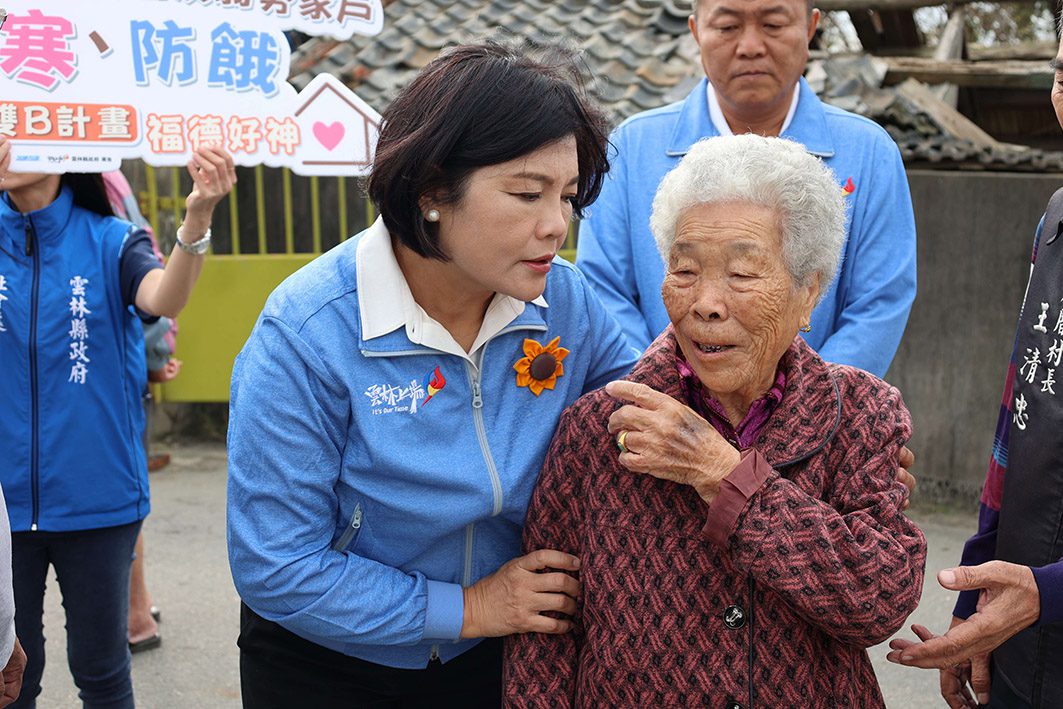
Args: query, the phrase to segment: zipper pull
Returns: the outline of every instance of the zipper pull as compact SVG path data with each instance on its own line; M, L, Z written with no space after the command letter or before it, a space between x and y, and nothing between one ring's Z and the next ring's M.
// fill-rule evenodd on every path
M483 402L481 392L481 387L479 381L474 379L472 383L473 391L473 397L472 404L473 408L478 409L482 408Z
M360 528L362 521L362 512L360 504L357 504L352 516L351 523L351 527L356 530Z
M26 256L33 256L33 245L34 235L32 226L30 221L27 218L25 225L25 234L26 238L25 253Z

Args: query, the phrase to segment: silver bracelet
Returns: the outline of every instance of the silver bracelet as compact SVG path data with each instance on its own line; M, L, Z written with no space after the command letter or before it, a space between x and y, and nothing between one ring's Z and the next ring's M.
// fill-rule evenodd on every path
M197 256L205 254L210 245L211 237L211 231L209 227L204 235L199 239L192 243L188 243L182 240L182 235L184 226L183 224L177 229L176 240L176 246L186 253Z

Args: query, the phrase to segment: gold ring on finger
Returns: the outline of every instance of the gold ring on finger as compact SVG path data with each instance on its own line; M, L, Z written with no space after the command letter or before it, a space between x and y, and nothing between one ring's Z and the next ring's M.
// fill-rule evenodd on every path
M624 430L617 437L616 442L619 449L621 453L625 453L630 451L625 444L626 434L627 436L628 431Z

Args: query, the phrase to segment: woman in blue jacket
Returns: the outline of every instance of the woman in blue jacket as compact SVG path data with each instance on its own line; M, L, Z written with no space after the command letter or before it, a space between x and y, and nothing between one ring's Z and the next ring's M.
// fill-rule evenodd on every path
M54 565L66 614L69 665L85 707L133 707L133 697L126 632L131 555L140 524L150 510L140 398L146 382L141 317L175 316L186 303L202 265L213 209L236 179L231 158L219 148L200 148L189 165L194 183L176 248L164 269L159 267L147 233L113 216L99 175L8 173L12 146L0 137L0 350L0 402L0 474L11 523L17 634L29 659L18 707L34 707L44 666L43 599L48 566Z
M368 229L297 272L274 291L234 367L229 435L228 541L232 573L243 602L240 640L243 699L245 707L500 706L501 636L522 632L567 633L577 593L578 558L544 549L519 558L521 531L532 488L561 412L577 397L627 372L635 356L578 271L556 257L572 217L594 200L608 166L605 122L582 96L573 57L557 50L536 59L492 43L444 51L403 90L385 113L368 191L382 217Z

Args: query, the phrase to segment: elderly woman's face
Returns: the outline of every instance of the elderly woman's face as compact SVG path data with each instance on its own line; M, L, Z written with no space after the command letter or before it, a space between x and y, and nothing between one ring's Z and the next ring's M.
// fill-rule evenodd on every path
M697 205L681 213L661 292L682 352L704 385L727 406L728 402L747 406L772 386L778 362L803 324L807 324L818 293L818 282L796 286L784 261L780 218L771 208L741 202Z

